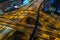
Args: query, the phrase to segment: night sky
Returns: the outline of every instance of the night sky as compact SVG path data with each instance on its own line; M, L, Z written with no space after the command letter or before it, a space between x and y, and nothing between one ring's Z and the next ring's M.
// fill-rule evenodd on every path
M55 0L53 4L55 7L60 7L60 0Z
M7 0L0 0L0 4L1 3L5 1Z

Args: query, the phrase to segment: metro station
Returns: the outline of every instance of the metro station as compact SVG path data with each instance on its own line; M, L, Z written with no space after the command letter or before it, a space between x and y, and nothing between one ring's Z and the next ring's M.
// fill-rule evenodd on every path
M0 0L0 40L60 40L60 0Z

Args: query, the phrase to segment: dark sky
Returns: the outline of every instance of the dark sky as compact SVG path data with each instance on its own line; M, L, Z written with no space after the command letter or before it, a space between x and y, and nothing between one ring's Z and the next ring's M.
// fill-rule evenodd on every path
M55 0L54 3L55 8L56 7L60 7L60 0Z
M5 1L8 1L6 0L0 0L0 4L1 3Z

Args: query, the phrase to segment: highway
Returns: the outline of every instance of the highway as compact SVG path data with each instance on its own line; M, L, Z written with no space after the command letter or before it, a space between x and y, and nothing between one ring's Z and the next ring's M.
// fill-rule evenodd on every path
M19 11L15 10L17 11L8 12L12 14L7 15L9 14L7 13L4 15L0 17L0 24L4 25L8 25L13 28L19 31L24 31L28 34L25 35L28 35L28 38L25 40L28 40L30 36L29 35L31 34L34 28L35 24L32 23L35 23L37 11L37 9L38 5L36 8L36 5L32 7L29 6L27 10L26 9L27 7L23 7L22 11L20 7L20 9L17 10ZM51 40L50 36L51 38L52 36L52 40L56 39L54 40L60 40L60 35L59 37L60 33L60 19L58 20L56 19L60 16L56 15L52 16L41 10L40 15L39 21L38 28L36 32L36 34L38 37L38 39L36 40L48 39L46 40ZM30 24L27 23L27 18L34 18L30 20ZM33 9L34 8L36 9ZM34 20L33 21L33 19L34 19ZM40 25L39 26L39 24L40 24ZM25 8L25 9L24 9L24 8Z

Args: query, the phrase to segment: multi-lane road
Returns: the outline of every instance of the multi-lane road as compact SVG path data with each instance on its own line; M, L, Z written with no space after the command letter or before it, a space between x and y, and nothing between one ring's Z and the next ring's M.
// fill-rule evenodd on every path
M37 14L37 8L40 5L36 6L38 3L34 4L35 6L32 7L28 7L29 5L27 7L23 7L22 11L21 9L19 9L15 11L12 11L12 12L8 12L12 14L9 14L8 13L0 17L0 24L4 24L4 25L7 25L19 31L25 31L29 37L26 40L28 40L30 36L29 35L32 33L33 30L35 25L34 23L35 23L36 15ZM55 40L60 40L60 36L59 36L60 35L60 19L57 20L57 19L59 16L57 15L52 16L49 14L43 11L40 12L39 24L38 24L38 28L36 32L36 34L38 36L38 39L37 40L47 39L47 40L54 40L55 39ZM28 20L30 20L29 23L27 23L27 18L32 18ZM26 10L27 7L29 8ZM33 8L35 8L34 10ZM25 9L24 9L25 8Z

